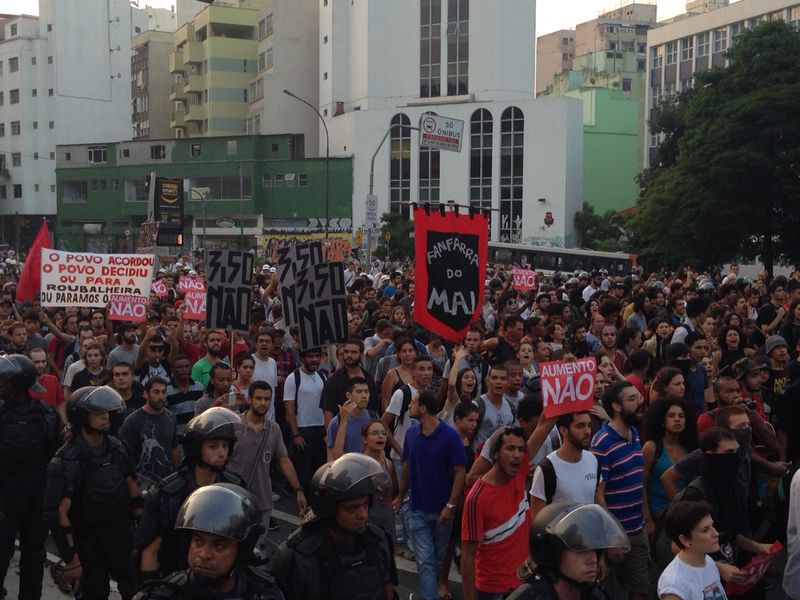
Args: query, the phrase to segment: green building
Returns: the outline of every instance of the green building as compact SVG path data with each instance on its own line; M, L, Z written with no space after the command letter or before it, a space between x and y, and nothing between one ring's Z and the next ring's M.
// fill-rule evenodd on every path
M57 146L57 217L55 241L58 248L77 251L112 252L135 250L139 226L148 219L149 204L146 180L150 173L184 179L184 250L196 248L239 248L243 231L245 248L265 249L287 241L325 236L326 189L329 193L328 234L338 244L349 243L352 236L353 171L351 158L331 158L328 166L324 158L305 159L302 135L281 135L126 141L113 143Z
M635 177L643 169L644 139L642 124L645 117L645 73L640 67L639 57L633 52L603 51L574 58L573 69L554 76L554 84L548 88L547 96L569 96L583 101L584 126L584 153L583 200L593 206L597 213L602 214L609 210L618 211L634 206L639 192Z

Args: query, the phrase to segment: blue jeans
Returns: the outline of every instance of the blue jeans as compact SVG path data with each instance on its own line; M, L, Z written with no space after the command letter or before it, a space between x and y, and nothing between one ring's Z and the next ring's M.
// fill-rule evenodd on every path
M412 541L412 547L415 555L419 580L420 594L424 600L438 600L438 572L442 564L452 528L452 521L445 524L438 524L439 514L425 513L409 510L407 517L408 528L407 533Z

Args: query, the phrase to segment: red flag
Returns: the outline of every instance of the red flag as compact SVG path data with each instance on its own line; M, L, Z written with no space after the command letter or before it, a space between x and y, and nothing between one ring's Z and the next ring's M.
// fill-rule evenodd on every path
M36 294L40 291L41 273L41 252L42 248L48 248L52 247L51 238L46 219L44 220L35 238L32 246L25 261L17 288L16 300L22 302L35 300Z

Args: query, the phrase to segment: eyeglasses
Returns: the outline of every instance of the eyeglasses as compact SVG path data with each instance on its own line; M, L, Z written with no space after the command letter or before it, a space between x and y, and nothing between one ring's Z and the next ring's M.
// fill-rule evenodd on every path
M369 430L366 432L370 435L379 435L386 436L387 434L385 430L381 429L382 430L378 430L372 429L374 430Z

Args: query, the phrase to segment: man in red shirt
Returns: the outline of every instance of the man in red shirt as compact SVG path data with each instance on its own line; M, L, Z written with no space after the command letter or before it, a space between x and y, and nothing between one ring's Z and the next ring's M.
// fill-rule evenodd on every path
M46 351L41 348L32 348L28 354L36 369L38 374L37 382L44 388L45 392L36 392L32 387L29 391L31 396L45 402L55 409L59 414L62 424L66 424L66 412L64 400L63 391L58 378L48 372L48 356Z
M507 594L521 584L516 572L518 567L525 562L529 552L528 543L530 524L530 516L526 482L528 459L523 430L517 427L510 427L493 439L493 465L472 487L466 499L462 520L462 550L461 571L464 600L475 600L479 594Z

